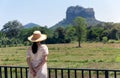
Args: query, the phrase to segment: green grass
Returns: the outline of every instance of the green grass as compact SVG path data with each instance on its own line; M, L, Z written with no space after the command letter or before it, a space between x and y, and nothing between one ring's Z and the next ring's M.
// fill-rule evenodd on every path
M120 65L120 45L116 43L112 44L95 43L82 43L82 48L76 48L77 44L77 43L73 43L69 44L48 44L49 51L48 60L47 65L48 63L48 67L57 67L74 68L94 68L101 69L99 68L106 69L118 69ZM27 66L26 61L26 51L28 47L29 46L24 46L22 47L14 47L0 48L0 65L6 65L23 66Z

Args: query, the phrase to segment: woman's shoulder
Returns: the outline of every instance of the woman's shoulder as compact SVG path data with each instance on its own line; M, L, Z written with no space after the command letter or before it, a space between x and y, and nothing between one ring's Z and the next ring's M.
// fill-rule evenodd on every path
M31 50L31 46L29 46L27 50L27 53L30 53L32 49Z
M31 46L28 46L28 50L31 50Z
M42 44L41 47L45 50L49 49L48 48L46 44Z
M46 44L42 44L41 47L43 48L47 48L47 45Z
M46 55L50 52L48 52L48 48L46 44L42 44L41 46L43 49L45 55Z

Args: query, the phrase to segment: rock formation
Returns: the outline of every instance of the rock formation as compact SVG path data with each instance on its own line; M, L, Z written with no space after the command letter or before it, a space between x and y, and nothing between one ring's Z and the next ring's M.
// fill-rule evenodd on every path
M94 12L93 8L86 8L79 6L72 6L68 7L68 8L66 12L66 18L54 25L52 28L55 28L61 26L65 27L66 26L71 25L73 20L77 17L79 16L85 18L87 22L88 26L93 26L101 22L97 20L96 20L95 16L95 12Z

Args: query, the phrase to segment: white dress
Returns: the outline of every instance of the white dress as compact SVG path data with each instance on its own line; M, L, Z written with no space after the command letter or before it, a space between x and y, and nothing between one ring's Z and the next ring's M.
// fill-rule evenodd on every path
M41 62L44 55L48 55L49 51L48 53L48 47L46 45L42 45L38 47L38 50L36 54L33 54L32 51L31 47L29 47L26 55L28 55L26 56L31 58L31 63L33 67L35 67ZM38 69L37 75L34 77L32 75L29 70L28 74L28 78L43 78L47 78L47 64L45 63L40 69L39 71Z

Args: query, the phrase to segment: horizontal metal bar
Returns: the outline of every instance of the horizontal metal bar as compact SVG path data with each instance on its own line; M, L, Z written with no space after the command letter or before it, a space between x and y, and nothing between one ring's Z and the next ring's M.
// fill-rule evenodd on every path
M120 72L120 70L116 70L112 69L113 70L109 69L96 69L84 68L47 68L50 69L54 70L52 69L56 70L54 69L61 70L78 70L91 71L111 71ZM27 68L29 67L21 66L0 66L0 67L4 68L3 67L11 68L9 67L16 68Z
M96 72L96 74L97 78L99 78L99 74L100 76L99 72L104 72L104 74L105 78L109 78L109 73L111 72L115 73L113 74L115 78L117 77L117 73L119 72L120 74L120 70L116 70L112 69L114 70L106 69L96 69L82 68L48 68L49 74L48 72L49 76L48 74L49 78L51 78L52 75L51 70L53 73L53 70L55 74L55 78L57 78L59 73L60 73L59 71L61 71L61 76L63 78L64 78L64 71L69 71L66 73L68 78L71 78L71 75L70 75L73 70L73 76L74 74L75 78L77 78L77 71L83 72L81 74L82 78L84 78L85 73L88 72L88 74L89 78L92 78L92 76L91 72ZM20 68L20 74L21 76L20 77L22 78L22 69L25 69L26 78L27 78L28 68L30 67L20 66L0 66L0 77L2 78L2 73L5 75L5 78L8 78L8 73L12 73L12 69L15 69L15 74L16 78L17 78L17 68L19 70ZM3 70L5 72L2 72ZM8 71L9 70L11 71ZM12 78L12 75L11 76Z
M53 70L57 69L58 70L78 70L91 71L111 71L120 72L120 70L116 70L112 69L114 70L106 69L93 69L81 68L49 68L47 69Z

